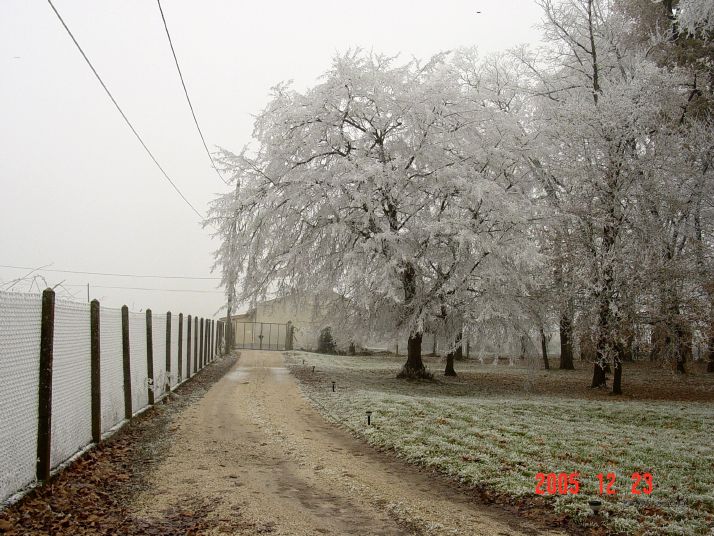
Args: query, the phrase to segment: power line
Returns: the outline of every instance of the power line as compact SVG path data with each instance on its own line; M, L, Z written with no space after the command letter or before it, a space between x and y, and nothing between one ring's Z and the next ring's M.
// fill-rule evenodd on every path
M48 271L53 272L77 274L121 277L144 278L171 279L202 280L220 280L220 278L214 277L209 277L161 275L131 274L83 271L71 270L51 269L43 267L39 268L26 267L22 266L0 265L0 268L6 268L39 271Z
M187 205L203 220L204 216L193 206L176 185L159 163L142 139L121 108L92 64L54 5L51 0L47 0L52 9L67 32L88 65L126 123L147 153L166 179Z
M190 98L187 89L179 64L164 14L160 1L161 0L157 0L158 5L163 23L175 63L186 98L196 127L207 155L208 156L212 166L221 181L222 181L226 184L229 184L221 175L217 168L208 148L204 136L200 127Z
M214 291L194 289L170 289L162 288L140 287L114 286L91 285L91 288L110 289L135 290L144 291L178 292L198 293L213 294L223 294L223 291ZM86 284L66 284L62 286L75 287L86 287Z

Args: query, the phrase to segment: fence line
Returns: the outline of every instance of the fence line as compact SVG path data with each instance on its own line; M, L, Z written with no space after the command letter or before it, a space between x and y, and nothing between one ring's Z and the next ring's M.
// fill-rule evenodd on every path
M48 289L40 295L0 291L0 504L5 502L20 491L35 483L47 480L54 469L119 428L131 418L160 400L211 362L224 347L224 322L187 315L184 327L184 315L155 314L148 310L143 314L129 312L127 306L117 309L101 307L97 299L88 304L56 300L54 290Z

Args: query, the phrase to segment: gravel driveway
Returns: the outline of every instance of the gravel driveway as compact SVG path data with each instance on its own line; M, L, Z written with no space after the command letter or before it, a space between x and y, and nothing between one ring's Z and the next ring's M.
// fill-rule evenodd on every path
M512 535L545 533L510 514L477 503L444 480L378 452L325 421L300 394L295 380L283 365L282 354L277 352L243 351L236 365L197 402L175 417L169 454L149 473L150 486L136 496L130 507L139 516L150 518L155 513L201 501L212 506L209 516L215 519L213 533L304 535L334 534L388 535L415 534Z

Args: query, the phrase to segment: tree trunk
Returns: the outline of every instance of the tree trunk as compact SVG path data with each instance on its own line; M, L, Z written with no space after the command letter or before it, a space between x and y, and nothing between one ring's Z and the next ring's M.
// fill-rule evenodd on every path
M614 372L612 394L615 395L621 395L622 393L621 385L622 373L622 361L620 356L616 356L614 361Z
M456 342L456 347L454 357L457 360L463 360L464 356L463 355L463 349L462 345L463 337L463 332L459 331L457 335Z
M605 369L597 360L594 364L593 375L591 386L591 388L606 387L606 382Z
M600 301L600 310L598 322L598 330L596 346L595 358L591 388L606 387L606 369L608 361L608 354L607 350L609 341L609 317L610 317L608 300L601 296Z
M686 374L685 364L687 355L687 349L686 344L684 340L684 336L683 330L677 328L676 337L677 341L676 342L676 372L679 374Z
M625 341L624 352L622 358L623 362L633 362L635 358L635 335L634 328L630 327L627 332L627 335Z
M426 377L426 370L423 364L421 352L422 340L422 333L410 334L408 341L407 360L397 377L400 378L422 378Z
M421 352L422 344L422 332L410 333L408 340L408 345L407 360L397 378L423 378L427 377L426 370L423 364ZM402 282L405 294L405 304L410 304L416 294L416 275L415 270L412 264L407 263L404 268Z
M560 334L560 348L561 352L560 357L560 370L574 370L572 339L572 324L568 315L564 313L561 315L559 328Z
M545 334L543 329L541 326L540 331L541 344L543 363L544 361L544 366L546 370L549 370L549 364L547 350L547 342Z
M708 356L707 373L714 373L714 324L710 327L711 331L709 339L708 350Z
M614 247L617 230L615 224L615 210L616 202L613 195L614 185L607 197L609 208L609 217L603 228L602 250L601 255L603 266L602 287L599 297L599 306L597 330L597 338L595 351L596 355L594 366L591 388L606 387L606 372L609 368L609 358L611 353L613 333L611 333L612 321L611 305L613 298L614 277L613 268L609 258ZM591 9L591 2L587 5Z
M457 376L457 373L455 372L454 365L455 351L449 351L446 356L446 366L444 374L446 376Z
M684 374L686 373L685 364L688 360L686 359L693 360L692 345L692 333L688 326L682 325L683 320L680 318L675 332L677 340L677 372Z

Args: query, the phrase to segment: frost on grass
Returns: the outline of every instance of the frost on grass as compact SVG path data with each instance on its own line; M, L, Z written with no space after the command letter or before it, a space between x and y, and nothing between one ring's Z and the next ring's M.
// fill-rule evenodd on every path
M629 534L706 534L714 525L714 451L711 445L711 424L714 418L714 407L702 403L580 400L522 394L453 396L446 385L424 383L416 385L396 380L391 372L398 370L399 361L388 357L350 357L295 353L286 357L301 382L301 389L329 418L349 428L375 446L390 449L408 461L437 469L461 481L515 497L533 497L536 473L580 472L581 493L552 498L553 509L583 524L589 517L588 499L603 499L606 524L611 532ZM650 496L631 494L633 472L651 472L655 489ZM599 496L597 473L616 473L616 497ZM372 411L373 426L366 426L365 411ZM315 374L307 373L301 359L318 370ZM331 382L336 381L337 393L331 391Z

